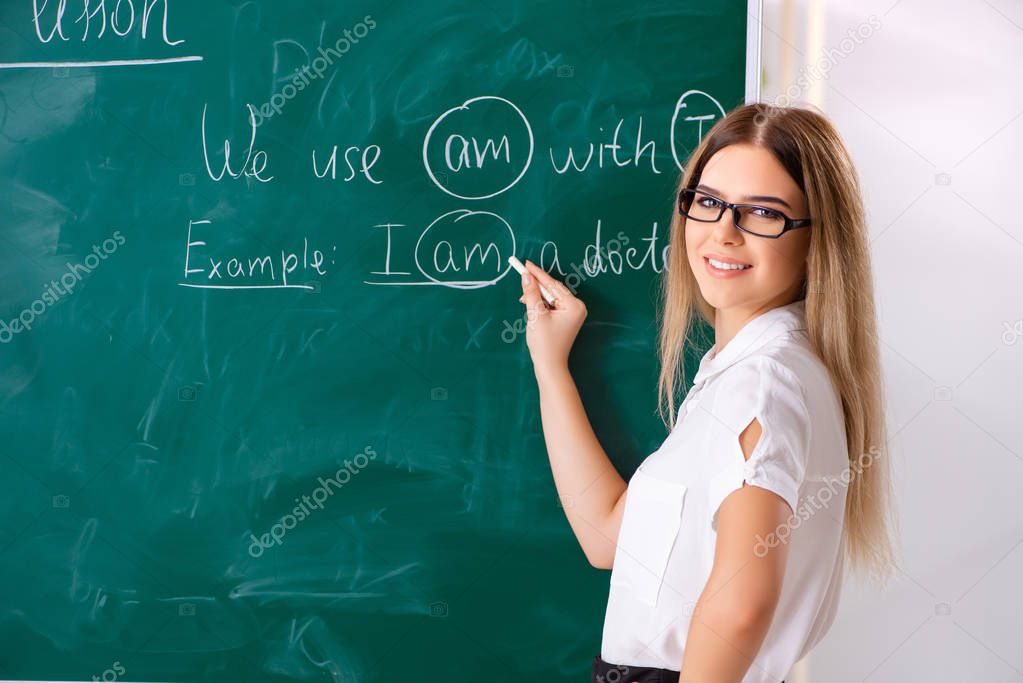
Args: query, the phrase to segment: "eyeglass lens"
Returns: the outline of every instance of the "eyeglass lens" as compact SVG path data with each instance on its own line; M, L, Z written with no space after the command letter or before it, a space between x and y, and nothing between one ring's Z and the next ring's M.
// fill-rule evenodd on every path
M785 224L785 218L781 213L767 207L748 205L739 205L739 227L758 233L769 235L777 235L783 231ZM720 218L725 207L719 199L700 191L689 191L683 194L682 212L688 217L698 221L714 222Z

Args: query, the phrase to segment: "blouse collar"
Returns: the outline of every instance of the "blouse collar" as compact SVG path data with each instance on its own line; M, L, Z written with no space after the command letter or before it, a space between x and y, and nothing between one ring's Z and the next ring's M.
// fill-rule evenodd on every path
M694 379L694 386L748 356L778 336L797 330L805 330L805 298L786 305L771 309L748 321L725 346L719 353L715 354L713 347L704 355Z

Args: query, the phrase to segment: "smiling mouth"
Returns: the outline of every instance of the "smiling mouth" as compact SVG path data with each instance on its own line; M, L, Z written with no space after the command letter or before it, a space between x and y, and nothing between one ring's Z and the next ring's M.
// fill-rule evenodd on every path
M725 271L734 271L747 270L753 267L752 265L746 264L727 263L710 257L705 257L705 261L709 263L713 267L718 270Z

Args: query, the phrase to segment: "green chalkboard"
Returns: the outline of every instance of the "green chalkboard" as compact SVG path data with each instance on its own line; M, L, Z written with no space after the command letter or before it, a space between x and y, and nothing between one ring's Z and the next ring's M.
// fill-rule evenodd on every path
M655 303L678 169L710 124L746 98L748 5L744 2L403 2L399 3L10 0L0 6L0 509L0 678L68 680L426 681L586 680L599 644L609 574L589 567L561 511L546 458L516 276L505 257L530 258L575 284L591 311L572 357L573 371L601 442L625 476L665 437L655 411Z

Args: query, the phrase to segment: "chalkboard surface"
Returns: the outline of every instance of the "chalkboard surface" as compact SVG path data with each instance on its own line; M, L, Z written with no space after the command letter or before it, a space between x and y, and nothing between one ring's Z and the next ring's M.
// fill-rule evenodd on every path
M405 2L399 3L11 0L0 7L0 451L3 473L0 495L0 678L75 680L399 681L586 680L599 644L609 573L589 567L560 509L546 457L511 254L532 259L574 285L591 310L571 363L597 435L625 477L665 436L655 412L655 304L679 166L717 117L745 100L747 11L745 2Z

